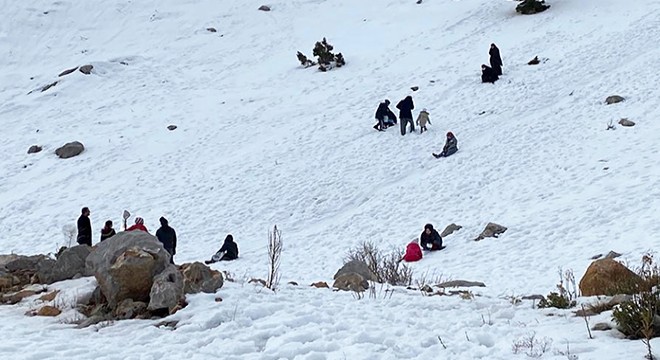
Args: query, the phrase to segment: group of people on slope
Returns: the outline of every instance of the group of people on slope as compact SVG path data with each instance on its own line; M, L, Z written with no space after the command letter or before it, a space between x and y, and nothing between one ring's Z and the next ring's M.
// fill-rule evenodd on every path
M176 253L177 241L176 231L170 226L167 218L161 217L159 220L161 226L156 232L155 236L165 249L170 255L170 260L173 264L173 258ZM88 207L83 207L80 216L77 221L77 244L84 245L92 246L92 230L90 217L91 213ZM223 245L207 264L224 260L233 260L238 258L238 248L231 235L227 235ZM107 220L101 232L100 241L103 242L113 237L116 233L113 227L113 221ZM144 223L144 219L136 216L134 224L129 227L124 224L124 231L141 231L150 233Z
M429 251L436 251L444 249L442 237L440 235L434 228L432 224L426 224L422 233L419 238L412 241L407 245L405 253L402 259L403 261L412 262L418 261L422 259L423 255L422 249Z
M400 111L401 132L402 136L406 135L408 124L410 124L410 132L415 132L415 126L412 119L413 118L412 111L414 107L412 96L408 96L400 101L396 106ZM378 123L374 125L374 129L382 131L397 123L397 118L389 107L390 101L387 99L380 103L376 111L375 116ZM450 156L458 150L457 143L457 139L451 131L446 133L446 142L440 154L432 153L433 156L437 158ZM428 109L423 109L418 115L416 123L420 129L420 134L427 130L427 124L431 124Z
M499 49L493 42L490 47L489 53L490 57L490 67L482 63L482 73L481 78L483 83L495 83L499 78L502 74L502 67L503 65Z

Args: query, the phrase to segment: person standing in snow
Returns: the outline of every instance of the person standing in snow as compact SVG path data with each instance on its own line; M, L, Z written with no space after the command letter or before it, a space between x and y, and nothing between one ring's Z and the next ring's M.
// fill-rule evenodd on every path
M88 207L82 207L81 214L77 221L77 233L78 231L77 239L77 243L81 245L85 245L92 246L92 233L91 222L89 217L91 213Z
M231 234L228 234L226 237L222 246L212 257L210 260L205 261L206 264L211 264L220 261L228 261L237 259L239 252L237 244L235 243Z
M125 230L128 231L137 231L135 230L143 231L149 233L145 225L144 226L144 222L143 218L139 217L136 217L135 220L135 224Z
M387 99L380 103L375 114L375 118L379 121L375 126L374 124L374 129L381 131L383 131L388 127L396 123L397 121L396 117L393 112L389 109L390 101Z
M499 49L493 42L490 46L489 54L490 56L490 64L495 73L499 76L503 75L502 74L502 67L503 65Z
M457 140L453 133L449 131L446 135L446 142L443 148L443 151L439 154L437 154L433 153L432 155L437 158L443 157L447 157L457 152L458 148L457 147Z
M101 235L100 240L102 242L117 234L113 228L113 223L111 220L107 220L104 227L101 231Z
M401 260L408 262L413 262L421 260L423 256L422 251L417 241L418 240L413 240L407 245L406 250L404 256Z
M401 134L402 136L406 134L406 128L409 123L411 128L410 132L414 132L414 124L413 120L412 111L414 109L414 105L413 100L411 96L407 96L407 97L400 101L396 106L400 111L399 117L400 119Z
M420 113L416 121L417 124L420 128L420 134L427 130L426 124L432 124L429 117L429 113L425 107Z
M434 228L432 224L425 224L424 230L420 236L421 247L427 250L433 251L440 250L444 248L442 244L442 238Z
M490 67L484 64L482 64L481 69L482 69L482 73L481 78L483 83L493 83L499 79L499 78L496 72Z
M176 233L174 229L170 227L167 219L163 217L159 219L161 226L156 232L156 236L163 245L165 249L171 256L171 263L174 264L173 258L176 253L176 246L177 242Z

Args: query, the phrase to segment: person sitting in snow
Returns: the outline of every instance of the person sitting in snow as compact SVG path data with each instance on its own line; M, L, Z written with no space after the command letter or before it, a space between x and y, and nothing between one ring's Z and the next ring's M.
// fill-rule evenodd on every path
M423 256L422 251L419 245L417 240L413 240L407 245L406 250L404 256L402 260L408 262L413 262L421 260Z
M498 75L494 69L484 64L482 64L481 69L482 69L482 73L481 78L483 83L493 83L499 79Z
M110 219L105 222L105 226L101 231L101 236L100 240L101 242L106 240L110 238L116 234L115 230L113 228L113 223Z
M448 132L446 136L446 142L443 148L443 151L439 154L437 154L433 153L432 155L437 158L450 156L451 155L457 152L458 148L457 147L457 140L452 132Z
M420 237L420 242L423 249L432 251L439 250L443 249L442 239L438 232L434 229L432 224L426 224L422 233Z
M381 131L383 131L388 127L393 125L397 123L397 119L393 112L389 109L390 101L387 99L380 103L376 111L375 118L379 121L375 126L374 124L374 129Z
M419 114L417 119L416 122L417 124L420 128L420 134L427 130L426 124L432 124L429 117L429 113L425 107Z
M136 230L147 232L148 234L148 231L145 225L144 226L144 222L143 218L139 217L136 217L135 220L135 224L128 228L126 231L138 231Z
M231 234L229 234L225 239L223 244L221 248L214 254L210 260L205 261L206 264L211 264L220 261L228 261L237 259L239 252L237 244L235 243Z

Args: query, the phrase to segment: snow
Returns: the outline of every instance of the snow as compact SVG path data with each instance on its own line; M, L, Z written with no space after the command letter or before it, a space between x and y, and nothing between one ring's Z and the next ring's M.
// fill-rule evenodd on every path
M632 264L658 245L660 197L657 70L660 7L656 1L550 0L550 10L533 16L517 16L514 2L477 0L356 2L347 0L271 2L272 12L256 11L262 2L239 0L88 1L0 2L0 120L2 124L0 171L0 253L51 253L67 242L61 228L74 223L82 206L90 206L96 244L103 223L111 218L119 229L123 208L144 219L152 233L163 215L178 232L177 263L208 259L231 232L242 250L240 260L212 266L238 275L240 281L226 284L216 295L189 296L190 305L170 318L179 322L175 331L155 327L156 321L131 320L79 331L66 323L67 311L53 320L22 315L38 300L0 308L0 357L15 359L71 358L130 359L414 359L508 359L528 357L512 352L512 343L525 336L553 339L545 358L564 359L566 346L581 359L643 358L642 342L622 340L616 331L598 332L589 341L583 320L566 311L533 309L531 300L515 306L504 297L553 292L560 268L573 270L579 280L593 255L615 250ZM405 247L429 221L440 229L453 221L464 228L444 240L448 248L412 265L415 273L486 282L487 288L472 289L475 298L424 296L398 287L392 295L357 300L352 294L308 287L312 281L331 281L347 250L363 241L373 241L386 250ZM428 133L400 136L397 128L375 133L373 114L382 98L394 102L412 94L417 111L428 107L432 123ZM246 278L267 276L266 232L276 224L283 231L282 288L275 294L244 282ZM347 66L327 73L299 67L294 54L299 50L309 56L314 43L324 37L346 56ZM501 49L505 75L494 85L479 83L479 70L492 41ZM437 161L430 154L441 148L446 130L457 134L459 153ZM58 146L77 139L87 147L79 157L63 160L52 154ZM472 241L490 221L510 228L501 238ZM638 123L635 127L605 131L608 122L626 117ZM72 282L59 297L88 292L93 284ZM92 63L92 75L75 72L59 79L61 70ZM616 94L627 98L622 104L604 105L605 97ZM536 55L548 61L534 67L525 64ZM590 322L610 321L610 312L590 318ZM26 149L37 143L45 149L29 156ZM45 92L37 90L57 79L59 84Z

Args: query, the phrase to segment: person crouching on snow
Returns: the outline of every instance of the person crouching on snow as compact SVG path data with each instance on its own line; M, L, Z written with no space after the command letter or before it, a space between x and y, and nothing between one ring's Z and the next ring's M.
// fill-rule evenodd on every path
M434 229L432 224L425 224L424 230L420 236L420 242L423 249L432 251L436 250L440 250L443 248L442 243L442 239L438 232Z

